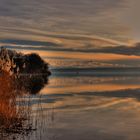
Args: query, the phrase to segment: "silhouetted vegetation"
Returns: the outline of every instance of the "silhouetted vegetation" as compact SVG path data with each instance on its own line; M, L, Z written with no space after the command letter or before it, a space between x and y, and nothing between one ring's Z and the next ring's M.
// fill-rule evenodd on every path
M25 73L28 74L32 74L36 73L34 74L40 73L38 74L43 73L44 74L49 75L52 73L49 70L48 65L49 64L45 62L39 55L34 53L25 55L21 53L17 53L17 52L12 50L8 50L4 48L1 48L0 55L0 69L1 71L5 71L11 74L21 74Z
M17 53L14 51L7 50L2 48L0 52L0 71L1 69L0 76L0 128L0 137L7 137L10 135L16 134L27 135L31 132L37 130L32 125L30 110L30 106L25 103L27 105L17 105L17 100L19 96L33 94L37 94L48 82L48 77L50 73L48 69L48 64L44 62L41 58L41 57L36 54L22 55L24 54ZM23 100L21 104L24 104ZM13 139L15 138L14 136Z

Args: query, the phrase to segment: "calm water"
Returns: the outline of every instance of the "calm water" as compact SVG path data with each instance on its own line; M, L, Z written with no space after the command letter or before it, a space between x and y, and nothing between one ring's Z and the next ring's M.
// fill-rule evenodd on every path
M34 119L37 120L37 130L25 138L29 139L54 140L66 140L64 139L72 140L70 139L79 140L84 140L86 139L91 140L95 139L97 140L101 139L106 140L116 140L120 139L133 140L139 140L140 106L140 84L140 77L134 76L106 76L108 77L100 76L99 77L93 76L74 76L70 77L64 76L57 77L50 77L49 84L44 88L40 91L40 95L33 96L30 100L26 101L30 103L32 112L34 115Z
M29 112L33 125L37 130L27 135L12 135L11 138L21 140L72 140L122 140L139 140L140 122L140 74L139 70L140 64L140 51L139 10L139 0L83 0L29 0L0 0L0 45L12 49L26 53L36 52L45 60L50 64L50 68L52 75L45 87L40 90L37 95L28 95L17 98L17 106L28 106Z

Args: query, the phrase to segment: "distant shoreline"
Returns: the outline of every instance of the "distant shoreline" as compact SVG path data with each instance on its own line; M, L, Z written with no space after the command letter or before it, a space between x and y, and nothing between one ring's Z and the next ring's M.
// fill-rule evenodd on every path
M51 70L53 75L56 76L140 76L140 67L126 67L128 68L122 67L103 67L87 68L77 68L73 67L75 68L52 68Z

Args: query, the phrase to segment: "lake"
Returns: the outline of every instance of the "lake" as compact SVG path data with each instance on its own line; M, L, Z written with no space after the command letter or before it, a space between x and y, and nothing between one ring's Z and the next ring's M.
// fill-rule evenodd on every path
M33 94L20 94L12 99L15 101L14 108L11 107L11 96L5 102L1 101L2 112L7 118L11 110L13 114L18 110L27 117L25 121L28 128L20 129L20 131L11 131L13 127L7 130L8 135L2 132L1 139L34 140L94 140L139 140L140 120L140 62L140 54L139 7L140 2L137 0L132 1L130 0L80 0L30 0L0 0L0 45L6 48L27 54L28 53L38 53L45 61L49 63L49 68L52 74L45 82L44 79L37 79L38 83L34 85L31 75L26 75L22 82L22 86L29 87ZM11 89L8 84L1 84L1 89L2 93L9 93ZM1 83L7 82L8 77L0 79ZM23 90L18 90L19 94ZM8 85L7 91L5 90ZM8 106L10 102L10 107Z

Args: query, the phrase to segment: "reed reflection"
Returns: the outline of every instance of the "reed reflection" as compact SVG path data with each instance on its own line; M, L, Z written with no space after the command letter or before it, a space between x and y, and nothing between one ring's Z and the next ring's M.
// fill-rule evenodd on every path
M36 130L36 126L33 126L33 121L31 118L31 109L29 105L25 105L19 106L21 105L17 104L17 98L22 96L24 95L37 94L48 82L48 76L46 75L25 75L11 76L7 73L5 72L0 74L0 99L0 137L2 138L13 137L13 139L16 139L17 135L27 135L31 132ZM26 104L26 102L21 102L24 104Z

